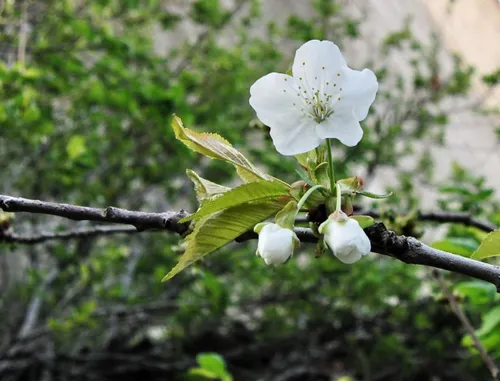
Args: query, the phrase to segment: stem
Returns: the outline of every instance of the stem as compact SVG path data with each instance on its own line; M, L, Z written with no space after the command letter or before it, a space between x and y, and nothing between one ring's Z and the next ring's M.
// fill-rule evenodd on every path
M327 137L326 142L328 153L328 161L329 169L330 185L330 189L333 193L333 191L335 187L335 183L334 170L332 153L331 144L331 139Z
M337 212L341 210L341 188L340 184L337 183L336 186L336 207L335 211Z
M297 208L298 211L300 211L302 207L312 193L318 189L326 189L324 186L320 185L316 185L312 187L300 198Z

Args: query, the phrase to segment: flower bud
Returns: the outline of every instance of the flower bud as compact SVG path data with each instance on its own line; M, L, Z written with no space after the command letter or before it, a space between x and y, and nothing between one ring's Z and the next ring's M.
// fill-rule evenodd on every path
M291 230L280 226L274 223L266 223L257 225L254 230L259 234L258 245L256 255L262 257L267 265L284 264L292 255L294 250L300 243L295 233Z
M331 214L327 220L320 225L319 232L324 235L324 240L335 256L342 262L348 264L354 263L370 252L371 248L371 243L364 231L356 220L348 217L345 213L340 211Z

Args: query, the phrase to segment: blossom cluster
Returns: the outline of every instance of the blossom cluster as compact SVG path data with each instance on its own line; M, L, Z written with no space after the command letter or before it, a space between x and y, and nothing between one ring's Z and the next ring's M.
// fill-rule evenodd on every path
M277 73L270 73L257 80L250 88L250 104L255 111L259 120L270 128L270 134L277 151L283 155L296 155L309 152L327 143L331 168L329 197L336 200L337 207L319 227L320 241L329 248L342 263L352 264L371 251L370 241L357 220L348 216L341 208L341 198L344 197L340 184L333 179L333 167L331 155L331 140L336 139L348 147L356 146L364 136L360 124L367 116L371 105L375 99L378 88L377 78L370 69L359 71L349 68L339 48L331 41L311 40L301 46L296 52L292 68L292 75ZM277 217L275 223L260 224L254 229L259 235L257 254L269 265L281 264L289 260L299 243L291 225L281 223ZM299 203L299 207L293 213L298 213L309 194L308 192Z

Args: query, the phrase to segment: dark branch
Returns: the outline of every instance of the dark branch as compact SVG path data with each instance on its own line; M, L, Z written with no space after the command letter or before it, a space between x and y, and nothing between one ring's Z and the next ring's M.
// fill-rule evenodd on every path
M82 220L119 223L136 226L134 227L140 231L150 229L162 229L171 231L179 234L183 234L187 231L189 224L178 224L180 220L189 214L182 210L178 212L151 213L131 211L113 207L109 207L102 209L55 203L8 196L0 195L0 208L7 212L26 212L58 216L74 220Z
M393 257L406 263L429 266L454 272L480 279L495 285L500 293L500 267L467 258L432 248L411 237L399 236L395 233L386 229L383 223L378 223L364 230L370 239L373 252ZM138 230L153 229L162 229L181 234L187 232L189 224L180 224L179 220L189 214L184 211L179 212L151 213L138 212L110 207L103 209L99 209L63 204L52 203L0 195L0 208L7 212L28 212L46 214L69 218L75 220L86 220L121 223L135 226ZM296 228L296 232L300 240L304 242L316 242L317 238L309 228ZM258 237L254 232L250 231L237 238L238 242Z

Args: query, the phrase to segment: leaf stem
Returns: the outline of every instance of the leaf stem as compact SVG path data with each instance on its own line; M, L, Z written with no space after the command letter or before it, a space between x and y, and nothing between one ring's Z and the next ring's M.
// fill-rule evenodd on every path
M319 189L326 189L323 185L319 185L319 184L312 187L303 195L299 201L297 208L298 211L300 211L302 207L309 197L313 192Z
M327 137L326 142L328 153L328 160L329 170L330 184L330 188L331 192L333 192L335 187L335 181L334 170L332 153L331 144L331 139Z

